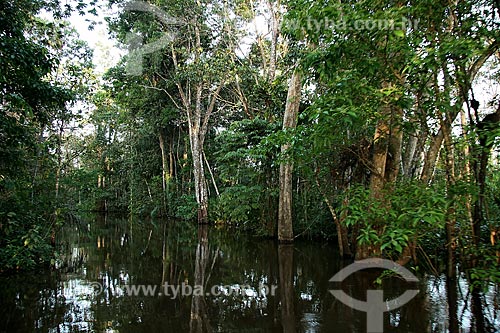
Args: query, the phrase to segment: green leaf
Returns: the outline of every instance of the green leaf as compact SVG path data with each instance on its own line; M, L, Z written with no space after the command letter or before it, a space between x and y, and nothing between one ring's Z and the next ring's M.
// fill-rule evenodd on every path
M394 246L396 250L400 253L402 252L402 248L400 244L398 243L396 244L394 245L396 246Z
M405 32L402 30L394 30L394 35L398 37L403 38L405 37Z

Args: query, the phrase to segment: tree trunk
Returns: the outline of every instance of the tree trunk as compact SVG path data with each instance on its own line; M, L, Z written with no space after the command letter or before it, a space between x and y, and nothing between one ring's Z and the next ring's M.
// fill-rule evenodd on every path
M385 179L388 149L388 142L390 134L390 128L387 119L381 119L378 124L375 133L373 147L372 168L370 180L370 193L371 197L378 201L383 200L383 190L385 186ZM380 253L376 246L369 244L359 244L356 248L356 254L355 256L356 260L361 260L373 256L378 256ZM373 225L373 230L380 231L379 221L370 221ZM390 106L384 106L386 116L389 111Z
M293 189L292 180L293 162L286 157L284 157L286 160L280 163L280 178L279 176L280 186L279 204L278 215L278 238L280 242L293 242L292 202L292 195ZM301 76L296 68L291 78L288 91L285 111L283 123L283 130L296 128L297 118L300 104L301 90ZM289 144L284 144L281 148L281 152L285 154L289 148Z
M373 147L372 168L370 180L370 192L373 198L380 199L382 196L382 191L385 187L386 169L388 150L388 143L390 136L390 125L387 118L390 114L391 110L389 105L385 105L382 114L383 119L378 122L375 133L373 143Z
M187 117L193 167L193 173L195 189L195 195L198 206L197 213L198 224L204 224L208 223L208 189L204 169L204 165L203 161L205 136L208 130L210 117L215 107L217 99L221 90L225 83L225 79L221 79L221 81L216 84L217 88L212 92L205 95L215 83L200 81L196 83L188 81L184 87L181 82L176 82L182 103L182 105ZM202 51L200 29L195 23L194 27L194 62L199 62ZM175 68L180 71L175 50L172 45L171 51L172 53L172 60ZM194 94L194 107L191 99ZM174 99L170 98L176 103Z
M275 79L276 67L277 53L279 30L280 21L279 14L279 3L276 7L270 2L273 0L267 0L266 4L268 8L270 16L270 26L271 32L270 30L271 37L270 43L269 66L267 76L268 74L268 81L271 82Z
M64 120L61 119L60 122L57 135L57 145L56 149L57 161L57 167L55 181L55 197L57 201L59 198L60 180L62 165L62 138L64 131Z
M347 232L347 228L342 224L343 219L339 219L334 207L333 206L328 197L321 187L317 172L315 178L316 184L320 193L323 197L324 201L326 204L331 214L333 219L336 226L337 233L337 237L339 248L339 252L340 256L344 258L348 258L352 257L352 253L350 249Z
M190 137L191 149L193 164L193 171L196 201L197 201L198 207L197 219L199 224L206 224L208 221L208 192L204 170L203 159L203 147L199 137L199 128L195 126L190 126Z
M403 112L401 108L393 105L388 101L383 104L381 108L381 118L378 123L376 129L373 142L372 173L370 179L370 194L374 201L382 203L382 206L390 206L390 202L386 202L384 191L389 183L391 186L396 180L399 172L401 161L402 135L401 127L402 115ZM379 245L365 244L356 247L356 259L361 260L373 256L380 256L381 252ZM382 228L381 221L371 221L374 230L380 233ZM382 87L390 90L391 84L387 82L383 82Z
M403 115L403 109L395 106L391 108L392 117L391 121L390 134L388 145L386 160L386 164L385 179L386 184L391 184L395 183L399 174L400 168L402 161L402 145L403 133L401 130L401 123Z
M424 164L420 178L422 182L427 183L432 179L433 174L437 159L443 140L443 130L444 129L440 128L437 134L432 136L431 142L425 158Z
M430 182L433 174L437 159L443 140L443 130L441 127L437 134L433 136L426 156L424 166L420 177L423 182ZM467 79L466 82L473 82L477 74L484 64L498 49L500 45L499 41L493 41L490 45L470 66L467 70L465 69L462 70ZM458 115L460 109L455 112L451 113L449 118L451 124ZM456 105L461 105L464 103L462 96L458 96ZM463 87L463 89L466 93L470 87Z
M220 195L220 194L215 178L209 163L208 158L207 160L206 155L203 151L203 159L209 172L212 183L217 196L218 198Z
M166 151L164 135L162 130L160 130L159 139L159 144L161 152L162 162L162 181L163 197L162 195L163 205L162 210L165 209L166 211L166 200L167 184L169 180L170 176L170 174L167 153Z
M411 133L406 146L404 159L403 160L403 170L402 172L406 178L410 179L412 177L412 173L414 157L417 152L417 148L420 136L420 133L418 129L415 133Z
M447 241L447 277L452 279L456 277L455 256L456 243L455 234L456 217L455 216L454 197L452 188L455 184L455 172L454 163L455 165L453 147L451 135L451 124L446 124L442 121L442 128L446 130L442 133L445 141L443 161L446 166L446 172L448 191L448 199L451 203L446 214L446 226L445 226Z
M495 113L487 114L477 125L477 134L479 138L479 145L475 147L476 152L474 154L477 166L474 171L475 171L476 185L479 191L474 204L473 217L473 239L476 247L480 244L480 235L481 227L484 221L483 211L485 210L485 206L484 197L486 193L486 182L487 170L491 149L494 141L491 135L494 131L498 129L500 121L500 103Z

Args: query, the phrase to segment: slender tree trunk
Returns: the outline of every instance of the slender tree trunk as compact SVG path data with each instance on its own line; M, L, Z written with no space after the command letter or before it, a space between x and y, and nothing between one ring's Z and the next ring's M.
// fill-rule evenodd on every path
M422 131L420 136L419 137L419 141L417 147L417 152L414 156L413 162L412 163L413 167L412 172L412 178L418 177L421 175L423 167L425 144L427 142L428 136L428 132L426 131Z
M162 242L163 240L162 253L162 278L161 285L164 286L167 281L167 277L168 269L170 262L170 255L167 240L167 236L166 231L167 227L167 223L164 223L163 228L163 235Z
M223 78L217 85L215 91L207 94L208 98L203 94L210 90L214 82L207 83L201 80L195 83L189 81L184 87L181 82L176 82L184 110L187 116L193 168L193 174L195 189L195 195L198 206L197 213L199 224L203 224L208 223L208 188L205 175L203 155L204 155L204 146L205 136L208 130L210 117L215 107L217 99L225 82ZM201 43L200 27L196 23L193 28L194 32L194 40L193 44L194 54L194 63L200 61ZM171 50L174 67L179 70L176 51L172 45ZM194 94L194 104L191 99Z
M60 124L58 129L57 138L57 146L56 150L57 158L57 166L55 184L55 194L56 200L59 200L60 178L62 166L62 138L64 130L64 120L60 120Z
M266 3L269 11L270 17L271 40L270 51L269 58L270 56L269 64L268 73L268 79L270 83L274 80L276 71L277 51L278 44L279 30L280 19L279 14L279 0L276 7L272 4L271 0L267 0Z
M171 143L170 141L169 158L169 178L171 179L175 177L176 175L175 171L174 173L175 167L174 162L175 164L174 155L174 140L175 138L173 134L172 133Z
M453 190L451 189L455 184L454 154L451 135L451 125L447 125L442 122L442 128L445 129L444 133L444 142L445 140L443 161L446 166L446 172L448 191L450 206L448 209L446 219L446 226L445 226L447 241L447 277L454 279L456 277L455 256L456 243L455 230L456 221Z
M159 144L161 152L162 162L162 185L163 193L162 197L163 203L163 209L166 209L166 200L167 184L169 180L170 176L170 174L167 154L165 144L165 140L162 129L161 131L160 129L159 140Z
M410 178L412 177L412 173L414 157L417 151L417 148L420 135L419 131L418 130L414 132L416 133L411 133L406 146L404 159L403 160L403 170L402 172L406 178Z
M474 154L477 166L475 170L476 185L479 191L474 204L473 225L473 238L475 246L479 246L481 227L484 222L484 218L485 202L484 198L486 194L486 184L487 168L489 161L490 154L493 143L492 137L493 131L499 128L500 118L500 103L496 111L497 112L486 115L477 125L477 134L479 138L479 145L476 145Z
M434 171L438 155L443 142L443 128L440 128L437 134L433 136L428 150L426 155L423 169L420 178L423 182L430 182ZM484 64L490 57L491 55L495 54L500 46L499 41L493 41L490 45L471 65L468 69L462 69L463 74L466 79L466 82L473 82L477 74ZM457 116L459 110L448 115L451 122L452 123ZM458 96L456 103L456 105L462 105L463 101L463 96ZM467 86L462 88L466 93L470 87Z
M97 185L98 189L104 190L106 186L105 178L106 172L105 161L104 154L102 148L98 148L98 155L100 163L99 166L99 173L97 177ZM104 191L99 191L100 193L99 194L100 198L99 199L96 203L96 210L99 212L105 212L106 210L106 200L102 198L102 192ZM131 194L132 196L132 192L131 190Z
M463 171L459 176L467 181L471 178L471 170L472 169L471 164L472 163L471 158L471 153L470 144L465 144L463 148ZM460 119L462 132L462 136L465 142L470 143L466 129L467 125L466 114L463 108L460 112ZM467 211L467 215L472 228L474 224L472 206L472 196L469 192L466 196L466 200L465 204Z
M37 142L34 148L35 148L35 164L33 170L31 185L31 204L35 203L34 202L35 192L36 190L38 173L40 165L40 159L41 151L40 147L44 140L43 135L43 128L37 136Z
M280 175L279 179L280 183L280 190L278 216L278 238L280 242L293 242L292 198L293 186L292 182L293 162L285 157L287 159L280 163ZM301 76L297 68L294 72L290 81L287 98L283 124L283 130L292 129L296 127L301 95ZM282 153L286 153L289 148L289 144L285 144L281 148Z
M421 107L423 94L420 92L416 94L415 110L415 114L410 120L411 122L416 123L420 123L420 127L416 127L414 131L409 132L409 136L404 154L402 165L402 173L407 179L411 179L414 177L416 166L415 164L416 158L420 153L422 145L422 140L423 132L425 132L425 125L420 121L421 115L424 112Z
M217 196L218 198L220 195L220 193L216 182L215 177L213 173L208 160L205 153L203 151L203 159L209 172L212 183Z
M427 183L431 181L434 171L439 152L443 141L443 130L444 129L440 128L437 134L432 136L428 151L427 152L425 157L424 164L420 178L422 182Z
M167 183L168 179L170 175L169 169L169 165L166 148L165 145L165 140L162 131L160 131L159 138L159 144L161 152L162 162L162 187L164 192L166 191Z
M401 129L401 123L403 115L403 109L394 105L391 109L391 121L390 134L387 152L389 154L385 157L387 158L386 165L385 180L386 184L391 184L391 185L395 183L399 174L400 168L402 161L402 145L403 133Z
M347 229L346 227L342 225L342 220L338 218L338 216L334 208L327 195L321 187L317 173L315 177L316 184L320 193L323 197L324 201L326 204L331 214L333 219L336 226L337 233L337 237L339 248L339 252L341 257L352 257L352 255L349 244L348 240Z

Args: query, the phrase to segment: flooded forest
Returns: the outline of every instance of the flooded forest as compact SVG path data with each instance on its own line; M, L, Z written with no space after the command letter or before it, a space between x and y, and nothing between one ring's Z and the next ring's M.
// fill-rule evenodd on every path
M461 333L500 332L500 2L487 0L442 1L232 0L7 0L0 2L0 332L426 332Z

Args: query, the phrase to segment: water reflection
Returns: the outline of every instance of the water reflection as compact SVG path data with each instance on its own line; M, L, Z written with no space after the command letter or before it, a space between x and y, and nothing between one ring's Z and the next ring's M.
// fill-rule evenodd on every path
M343 267L349 264L340 260L335 246L327 243L309 242L298 242L294 245L279 245L272 241L252 238L229 230L201 227L187 223L157 222L102 218L66 227L63 238L59 240L62 254L58 271L50 271L12 277L0 277L0 332L171 332L329 332L366 332L366 314L352 309L337 301L328 291L339 286L355 298L366 300L366 289L379 288L372 283L378 272L364 271L353 274L338 286L329 283L329 279ZM483 314L485 331L500 327L499 290L492 288L486 296L478 295L472 308L473 297L462 275L453 281L440 276L427 275L420 278L420 292L409 304L384 315L384 332L478 332L482 329L473 310L479 308ZM204 291L216 291L209 294L162 295L160 287L152 294L129 295L132 286L164 286L166 282L172 286L204 286ZM397 278L385 280L382 286L386 299L396 298L410 287ZM278 288L271 293L271 286Z
M279 275L279 284L281 303L281 320L283 328L283 332L296 333L294 303L295 299L294 284L293 255L294 249L293 245L288 245L280 244L278 247ZM312 298L307 297L306 300L312 300Z
M446 287L448 307L449 311L448 312L449 333L459 333L458 309L458 289L457 282L456 278L446 277Z
M194 287L205 287L205 277L209 253L208 238L208 225L201 225L198 230L198 243L196 249L195 261L194 282ZM191 305L190 328L190 333L200 333L211 332L211 330L207 310L207 306L205 302L205 295L193 294Z

